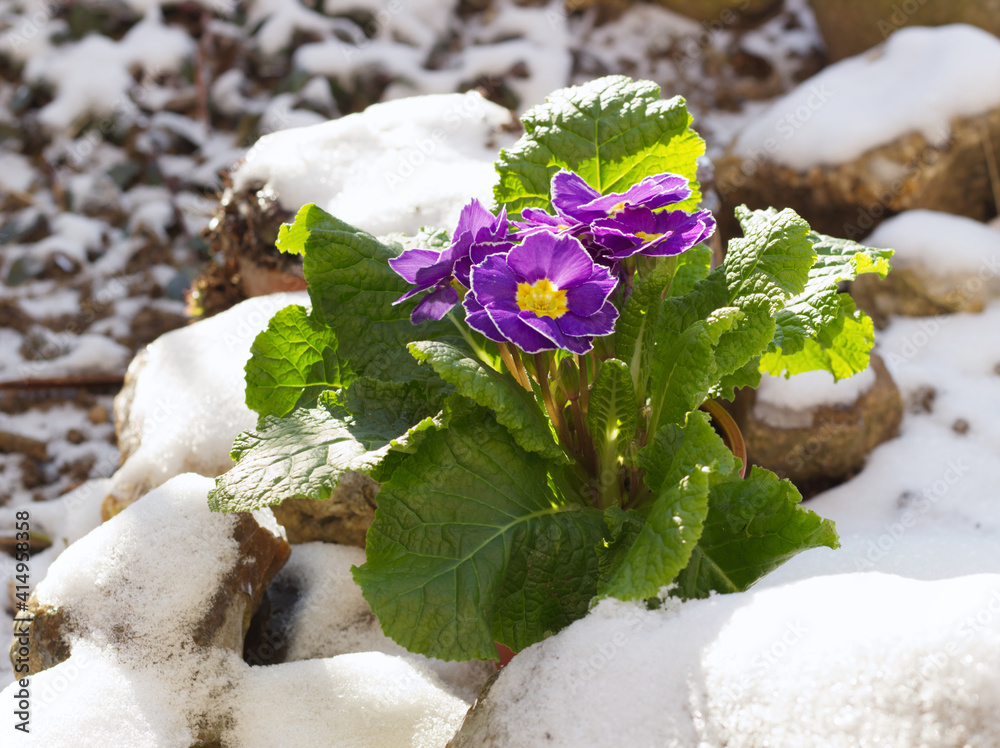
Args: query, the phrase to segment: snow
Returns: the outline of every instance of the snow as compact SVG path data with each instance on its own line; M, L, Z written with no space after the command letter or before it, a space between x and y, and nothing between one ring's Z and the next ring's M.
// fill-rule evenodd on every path
M167 656L172 647L180 647L197 627L222 582L239 561L239 547L232 535L237 519L234 515L210 513L205 498L214 481L187 473L171 480L67 548L52 564L46 577L37 585L35 593L41 605L64 608L71 614L74 639L87 638L112 647L119 653ZM170 574L162 574L164 560L169 558Z
M99 35L91 35L74 44L49 49L47 53L32 55L26 64L25 75L31 81L47 81L55 87L56 95L53 101L39 111L39 120L51 130L67 130L79 118L89 112L128 119L135 116L136 106L129 93L134 84L130 68L142 68L158 74L176 71L184 60L193 54L194 41L181 30L164 26L158 8L150 10L142 21L131 28L120 41L116 42Z
M754 416L765 423L776 428L807 428L813 426L813 411L820 407L853 405L861 395L871 389L875 382L875 371L870 367L846 379L835 381L833 375L826 371L814 371L802 373L788 378L762 373L761 382L757 389L754 407Z
M499 130L511 121L511 113L473 93L422 97L373 105L363 112L311 127L286 130L260 138L234 176L234 188L240 190L260 182L276 192L284 208L295 211L306 203L315 203L340 219L376 235L398 232L414 234L422 226L455 226L461 207L475 196L489 205L495 176L493 164L498 149L514 143L514 137Z
M737 155L750 158L764 157L800 172L815 166L843 164L915 130L932 144L941 145L947 141L952 119L982 114L1000 104L1000 40L986 31L962 24L934 28L916 27L899 29L878 49L831 65L778 100L745 127L732 146Z
M892 217L881 223L865 241L868 246L892 248L896 250L892 263L895 268L912 270L928 288L940 296L959 290L986 299L1000 297L1000 232L983 223L968 218L930 210L911 210Z
M289 561L276 575L274 583L278 588L298 590L298 599L281 627L289 632L285 657L290 661L324 658L351 652L380 652L407 658L422 668L429 668L461 697L471 702L494 669L492 663L480 662L458 663L430 659L410 653L382 633L380 626L351 575L351 566L364 564L364 549L328 543L314 542L294 546Z
M583 747L605 745L608 734L624 745L693 746L841 746L908 745L917 746L996 745L1000 730L993 716L1000 707L1000 691L993 676L1000 660L1000 574L980 574L929 583L875 572L813 578L649 611L638 605L606 600L591 615L514 658L492 687L490 698L495 707L490 733L498 745Z
M307 294L273 294L249 299L216 316L165 334L147 347L147 357L139 370L125 432L140 444L112 478L112 494L125 501L135 499L147 490L182 472L195 472L214 478L233 465L229 455L233 440L240 432L255 427L256 415L246 406L243 368L250 355L250 345L276 312L289 304L307 304Z
M231 535L236 516L208 512L206 496L213 483L209 478L188 474L174 478L67 548L35 590L40 604L65 607L72 619L71 658L30 678L32 740L13 730L14 745L61 745L115 747L193 745L200 729L221 735L225 745L254 746L331 744L375 748L441 746L453 735L469 704L446 690L430 671L408 660L373 652L256 668L248 666L232 651L193 645L191 634L210 605L219 584L239 561L239 548ZM13 704L19 683L11 683L0 696ZM265 525L277 529L271 517Z

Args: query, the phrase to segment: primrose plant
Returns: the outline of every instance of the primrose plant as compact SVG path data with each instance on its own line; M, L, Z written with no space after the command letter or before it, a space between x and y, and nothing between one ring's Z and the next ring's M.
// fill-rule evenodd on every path
M247 403L261 416L256 429L238 436L232 451L237 466L218 479L209 503L217 511L247 511L293 498L329 499L345 471L363 471L382 484L374 522L367 534L366 562L353 572L386 633L411 651L450 660L494 658L497 642L517 652L579 619L601 597L652 601L664 594L693 598L744 589L804 548L838 546L833 524L802 508L795 486L756 466L747 473L738 430L719 402L773 374L825 369L840 379L866 368L873 339L872 323L837 286L865 272L887 273L890 252L816 234L791 210L737 210L744 236L730 240L723 263L714 268L706 241L716 228L710 212L700 209L695 162L705 149L680 98L661 100L657 85L613 76L557 92L523 116L524 137L498 156L494 211L472 199L450 238L442 230L423 230L417 237L376 239L309 204L279 232L279 249L302 254L312 307L283 308L255 342L247 369Z

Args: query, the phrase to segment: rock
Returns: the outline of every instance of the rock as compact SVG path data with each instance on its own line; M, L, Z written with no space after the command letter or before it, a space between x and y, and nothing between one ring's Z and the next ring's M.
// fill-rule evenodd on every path
M379 623L352 577L351 566L364 563L365 555L362 549L337 544L316 542L293 546L288 564L277 574L268 591L268 610L263 606L253 622L253 634L247 637L244 658L248 663L257 665L327 658L355 652L381 652L410 659L420 667L430 669L459 696L472 701L496 668L493 662L446 662L410 653L383 634Z
M848 59L824 69L747 123L715 165L715 187L721 197L720 230L726 239L740 234L732 212L736 205L792 207L818 231L859 240L885 218L905 210L927 208L985 221L997 212L984 151L986 139L1000 145L1000 40L976 28L960 26L903 29L867 57ZM977 56L982 59L983 71L970 90L969 69L978 69ZM882 102L892 101L892 107L880 107Z
M191 472L214 478L233 466L229 453L234 437L256 425L256 415L245 404L244 368L253 341L277 311L291 304L308 304L306 294L278 294L250 299L221 314L160 336L134 359L127 372L125 387L115 399L115 421L123 462L112 478L111 488L102 511L106 519L176 474Z
M995 616L998 574L977 574L934 581L920 581L889 573L827 573L828 575L668 606L652 612L640 604L603 600L582 620L518 654L481 695L448 748L596 748L613 744L633 746L726 746L733 748L770 745L812 748L887 744L928 748L999 744L1000 727L994 717L1000 701L994 675L1000 664L1000 618Z
M176 477L71 545L55 560L29 600L24 623L26 642L13 641L11 660L18 658L21 644L27 643L29 673L38 673L66 659L82 639L113 648L124 659L155 662L195 647L242 653L244 634L269 582L289 557L290 547L268 511L247 514L212 514L207 507L207 495L213 481L193 474Z
M854 0L809 0L819 29L826 44L830 60L835 61L858 54L882 42L897 29L907 26L938 26L956 23L972 24L1000 37L1000 0L954 0L948 3L932 2L925 0L868 0L861 2Z
M658 3L678 13L705 23L717 22L729 26L739 22L757 21L781 5L781 0L711 0L707 2L703 0L657 0Z
M330 499L321 501L302 499L290 499L272 507L275 518L286 529L290 543L305 543L313 541L320 541L364 547L366 533L374 518L374 513L379 485L366 475L352 471L344 474Z
M849 478L862 468L869 453L875 446L897 435L903 412L903 401L895 384L878 355L872 354L870 367L862 373L834 384L832 376L825 372L809 372L786 379L764 375L760 389L740 391L733 406L734 416L744 436L750 462L762 466L791 481L807 496Z
M872 282L870 277L861 276L852 284L851 293L860 308L869 313L880 327L884 327L889 315L930 316L959 312L981 312L988 303L1000 297L1000 232L977 221L934 211L921 210L902 213L884 222L864 241L869 245L894 249L893 270L885 280Z

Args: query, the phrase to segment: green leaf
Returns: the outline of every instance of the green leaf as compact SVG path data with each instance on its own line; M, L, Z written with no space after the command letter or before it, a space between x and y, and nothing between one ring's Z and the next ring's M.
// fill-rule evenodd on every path
M677 257L677 263L673 279L666 294L675 297L683 296L693 291L697 284L708 277L711 269L712 251L710 247L703 243L695 246Z
M343 386L337 351L337 339L334 331L311 316L304 307L293 305L280 310L270 321L267 328L257 336L251 348L251 356L246 365L246 405L261 416L284 416L297 406L310 407L314 405L322 391Z
M501 374L467 353L447 343L431 341L420 341L409 345L411 354L421 363L428 363L440 377L455 387L458 393L493 411L499 423L510 430L516 442L523 448L553 460L565 459L564 453L553 438L549 423L532 396L508 375Z
M676 594L685 598L707 597L710 592L741 592L801 551L822 546L837 548L839 544L833 523L800 506L801 496L792 484L755 465L746 480L735 478L714 485L710 490L709 511L702 535L688 565L679 575Z
M655 596L662 587L670 584L687 564L702 532L703 524L708 512L708 478L704 472L695 472L684 478L677 486L671 486L660 493L646 520L627 553L621 554L608 577L600 580L598 594L625 600L643 599Z
M355 578L387 634L410 651L450 660L494 659L496 640L518 651L584 616L596 588L597 558L594 549L603 536L605 524L598 509L560 503L548 486L546 462L536 454L523 451L485 409L454 419L447 430L432 432L381 489L375 521L367 535L366 564L353 570Z
M673 207L691 210L699 203L700 195L696 180L696 161L704 152L704 142L689 126L691 120L682 97L661 100L659 86L649 81L634 82L625 76L609 76L578 86L559 90L548 96L545 103L534 107L521 117L526 132L511 149L502 151L496 165L500 180L494 190L495 199L515 219L525 207L538 207L551 210L549 191L551 177L561 168L571 169L602 194L621 192L648 176L669 172L687 177L694 192L690 199Z
M732 453L711 426L708 414L698 411L688 414L684 425L668 424L659 430L654 439L639 452L639 464L645 471L644 480L654 499L624 519L613 514L605 516L613 537L600 554L602 575L597 592L627 600L648 598L656 595L661 588L670 584L687 564L699 540L708 511L709 487L738 471L738 464ZM636 520L642 516L645 520L640 529L636 530ZM624 547L631 537L631 546Z
M262 419L258 429L241 433L233 443L232 458L238 462L231 470L219 477L209 496L209 506L214 511L250 511L293 498L326 499L331 496L343 473L350 470L366 472L377 469L395 448L406 452L429 428L442 428L450 416L448 410L442 411L442 397L422 383L401 383L359 379L342 396L344 406L323 400L316 407L295 409L285 418L269 416Z
M711 389L710 394L712 398L732 401L735 396L735 390L744 387L757 388L761 381L760 358L755 356L734 373L724 375L717 384Z
M809 225L790 208L777 212L772 209L751 211L744 206L738 206L736 213L744 232L744 237L732 239L729 243L724 266L730 304L741 307L754 298L769 300L773 313L782 308L788 300L804 291L811 267L815 264L817 256L809 237Z
M776 376L787 371L788 375L819 369L830 371L836 379L848 377L866 368L874 341L873 326L870 319L856 308L854 301L848 294L839 291L838 282L855 280L859 274L871 272L884 278L889 270L890 250L869 248L845 239L837 239L812 232L809 236L818 255L817 262L810 271L806 288L776 315L777 328L769 351L762 356L761 369Z
M404 347L414 340L447 338L462 347L449 320L412 325L409 317L416 299L394 306L393 301L409 289L409 285L389 267L388 260L397 255L398 249L384 245L372 236L337 219L314 205L306 205L299 212L293 225L282 225L278 239L280 249L304 254L304 273L313 307L313 316L334 330L339 341L338 354L356 375L391 381L405 381L434 377L427 369L421 370Z
M686 414L700 406L717 380L714 350L724 332L732 328L739 318L740 311L733 307L720 308L710 313L707 319L690 320L697 312L677 299L665 299L653 337L654 347L651 357L651 416L649 430L655 433L662 424L683 422Z
M625 301L615 328L615 349L617 358L625 362L632 376L634 392L640 397L645 394L649 375L651 353L653 346L652 332L656 326L661 306L660 299L673 280L672 268L666 263L656 263L652 272L640 278Z
M587 419L587 428L593 439L598 456L600 469L617 471L618 459L625 455L636 431L638 417L637 404L630 374L625 363L616 359L608 359L603 362L590 392Z
M662 490L679 484L686 475L708 468L713 476L711 483L735 473L739 468L736 458L712 426L709 414L700 410L688 413L684 424L666 424L656 432L655 437L639 452L639 466L645 471L644 480L647 487L655 494Z

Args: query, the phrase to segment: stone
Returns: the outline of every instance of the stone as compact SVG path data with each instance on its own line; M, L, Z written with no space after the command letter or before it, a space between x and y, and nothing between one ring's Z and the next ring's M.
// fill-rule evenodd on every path
M656 0L662 5L678 13L705 23L717 22L727 26L740 22L752 22L762 18L782 4L780 0Z
M972 220L935 211L907 211L884 222L864 241L868 245L895 249L891 262L893 269L886 279L873 282L871 277L861 276L851 285L851 293L859 307L871 315L879 327L885 327L890 315L925 317L962 312L979 313L993 300L1000 299L1000 232L987 225Z
M257 415L246 406L244 369L253 342L275 313L289 304L308 304L306 293L268 295L247 300L225 312L161 336L134 358L125 377L125 386L114 401L115 419L122 464L113 476L102 512L105 520L175 475L190 472L214 478L231 468L230 449L237 434L255 427Z
M956 23L973 24L1000 37L1000 0L954 0L946 3L924 0L810 0L819 30L826 44L830 61L834 62L860 53L882 42L897 29L907 26L937 26Z
M290 499L272 507L275 518L285 528L290 542L295 544L320 541L364 547L367 530L373 521L379 484L363 474L352 471L343 475L331 498L326 500Z
M984 148L984 137L1000 145L1000 105L981 115L954 119L945 142L934 142L918 132L909 132L846 163L814 166L801 172L766 158L752 159L735 154L731 145L715 165L715 187L722 203L718 216L721 234L727 239L742 234L733 216L734 207L744 203L754 210L773 206L794 208L817 231L858 241L889 216L911 209L932 209L985 221L996 212Z
M246 631L268 585L289 557L290 547L270 513L212 514L207 507L207 495L213 481L192 474L176 477L75 542L56 559L19 617L28 648L27 665L32 675L68 659L78 641L87 640L114 648L125 659L157 661L193 647L242 653ZM11 650L12 661L18 656L21 643L16 637Z
M822 404L811 407L785 406L759 402L759 391L745 389L740 391L732 407L734 418L740 427L747 446L749 461L771 470L781 477L790 479L807 497L849 478L861 470L870 451L897 434L904 409L903 399L879 355L871 354L870 385L847 403ZM781 400L780 390L769 399ZM775 380L773 384L781 387L785 380Z

